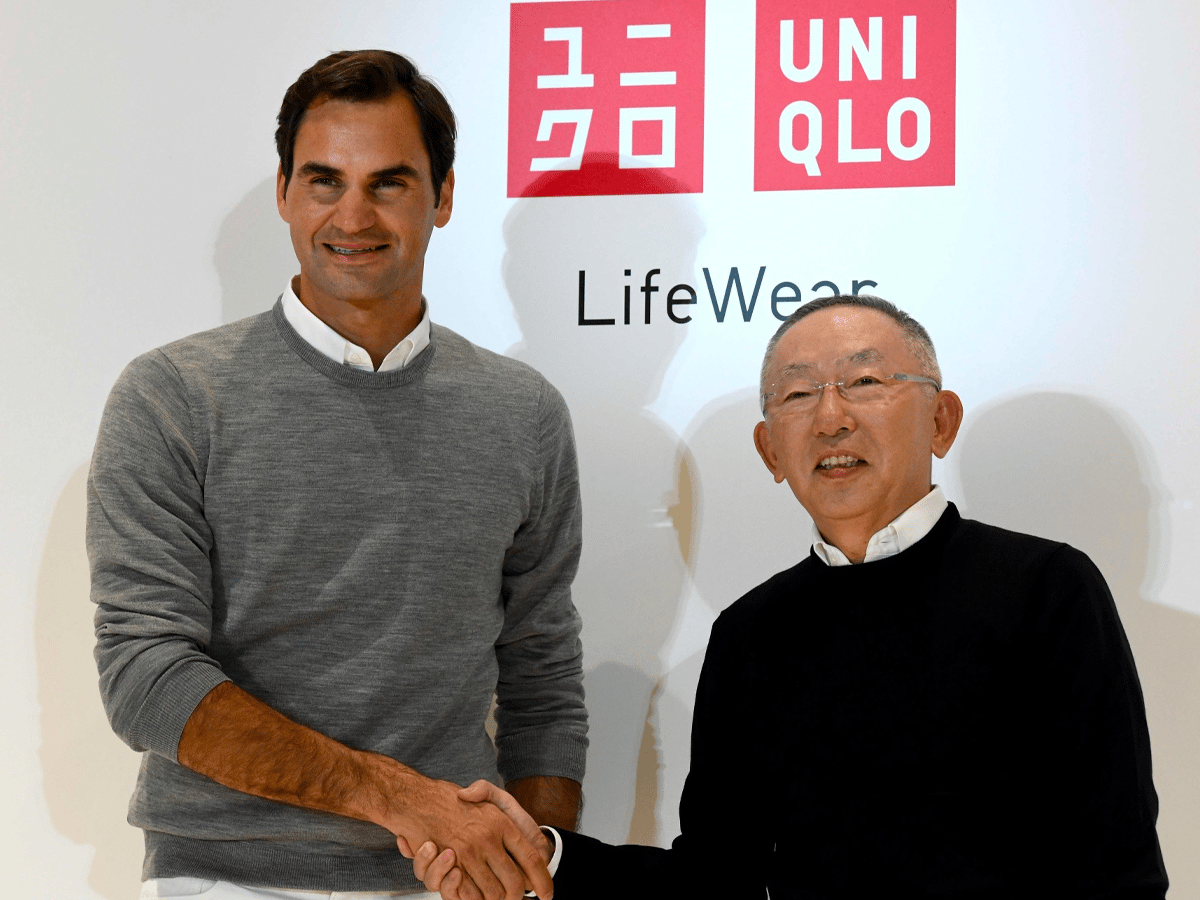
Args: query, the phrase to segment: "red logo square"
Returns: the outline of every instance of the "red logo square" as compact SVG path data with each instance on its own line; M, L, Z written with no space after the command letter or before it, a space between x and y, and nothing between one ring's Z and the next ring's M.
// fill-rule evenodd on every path
M952 185L955 177L955 96L956 0L758 0L756 31L755 130L754 190L787 190Z
M704 0L583 0L579 2L515 3L511 6L508 175L508 197L598 195L701 192L703 188Z

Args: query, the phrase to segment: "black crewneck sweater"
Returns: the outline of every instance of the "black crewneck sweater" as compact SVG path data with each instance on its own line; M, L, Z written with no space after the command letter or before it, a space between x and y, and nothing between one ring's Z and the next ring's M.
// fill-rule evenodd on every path
M613 848L570 834L556 882L557 900L612 896L762 897L767 886L772 898L941 897L1164 897L1167 882L1155 831L1157 811L1142 697L1129 647L1103 577L1083 553L1063 544L963 520L952 503L927 536L901 554L862 565L829 567L812 555L751 591L722 614L714 626L696 699L690 771L680 809L682 834L670 851L633 847Z

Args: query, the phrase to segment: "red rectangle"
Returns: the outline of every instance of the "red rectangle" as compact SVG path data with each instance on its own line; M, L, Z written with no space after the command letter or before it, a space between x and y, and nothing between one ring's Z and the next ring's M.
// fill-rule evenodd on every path
M786 190L951 185L955 175L955 94L956 0L758 0L756 30L755 130L754 190Z
M691 193L703 190L704 0L584 0L580 2L514 3L511 8L508 170L508 197L674 193Z

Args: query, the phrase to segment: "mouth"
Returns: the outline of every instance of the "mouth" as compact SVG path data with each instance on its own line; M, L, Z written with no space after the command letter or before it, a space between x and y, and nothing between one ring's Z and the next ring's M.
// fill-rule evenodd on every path
M327 243L323 245L333 253L344 256L353 256L365 254L381 250L386 248L387 244L363 247L349 247Z
M819 470L828 471L841 468L853 468L868 465L865 461L853 456L847 455L833 456L826 457L819 461L816 467Z

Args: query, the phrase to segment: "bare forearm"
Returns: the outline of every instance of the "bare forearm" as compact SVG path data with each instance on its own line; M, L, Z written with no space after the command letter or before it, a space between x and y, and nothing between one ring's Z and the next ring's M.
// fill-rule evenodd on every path
M520 804L538 824L573 831L578 827L581 802L581 785L572 779L562 777L533 776L509 781L505 788Z
M403 789L406 781L422 777L394 760L351 748L287 718L228 681L211 691L199 704L184 729L177 752L180 763L228 787L284 803L329 812L382 825L396 833L400 823L379 785L385 778L391 790Z
M467 875L486 896L520 897L527 881L544 897L553 891L542 852L523 837L511 820L491 804L462 802L456 785L423 776L392 758L348 747L284 716L228 681L213 689L197 707L186 724L177 750L180 763L230 788L285 803L333 813L378 824L414 847L429 841L453 849Z

